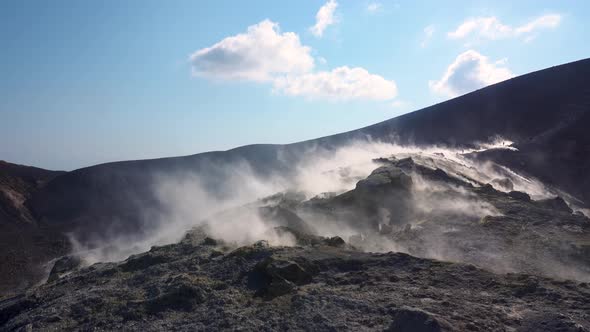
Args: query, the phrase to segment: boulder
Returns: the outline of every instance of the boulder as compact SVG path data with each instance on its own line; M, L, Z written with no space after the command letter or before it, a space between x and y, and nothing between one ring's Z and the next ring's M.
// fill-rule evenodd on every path
M407 157L399 160L395 163L397 167L401 168L402 169L410 171L414 169L416 165L416 164L412 158L411 157Z
M190 311L197 305L205 301L206 297L206 290L185 280L181 280L171 285L167 286L163 293L145 302L145 304L147 311L154 314L166 311Z
M491 181L491 183L495 188L502 189L506 191L511 191L514 189L514 185L511 180L507 178L504 178L500 179L495 179Z
M52 282L73 271L78 268L82 265L82 260L77 256L70 255L59 258L56 260L48 278L48 282Z
M312 278L312 274L305 270L302 266L297 263L292 261L276 260L271 258L269 262L265 262L262 264L267 266L264 269L269 276L274 279L281 279L289 281L297 285L302 285L311 282Z
M356 184L356 189L362 191L368 191L388 189L407 190L411 190L412 181L411 177L405 173L400 168L393 166L383 166L374 170L367 178L360 181Z
M273 257L268 257L256 265L249 276L249 284L258 289L256 294L272 298L290 293L298 286L306 284L311 282L315 270L313 265L308 262L304 262L300 263L288 260L277 259Z
M326 245L334 247L342 247L346 244L344 240L341 237L337 236L333 236L335 237L327 238L323 241Z
M507 194L511 197L517 200L523 201L527 202L531 200L530 196L526 193L518 191L511 191Z
M497 193L497 191L492 185L488 183L480 187L479 190L483 193L488 194L492 194Z
M390 332L438 332L442 331L440 324L433 316L426 312L418 309L410 308L403 308L395 311L393 317L393 321L386 330Z
M218 245L218 241L212 238L208 237L207 237L203 240L202 244L206 246L214 246Z
M545 208L568 213L573 213L573 211L568 205L561 197L557 196L557 197L550 199L546 199L538 201L537 204Z
M284 295L290 293L296 289L296 285L288 280L280 279L273 279L270 283L266 289L266 295L272 298Z

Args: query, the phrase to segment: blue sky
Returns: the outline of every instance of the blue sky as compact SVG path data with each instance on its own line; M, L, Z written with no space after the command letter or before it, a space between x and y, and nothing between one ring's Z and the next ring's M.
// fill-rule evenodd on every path
M589 33L590 1L445 1L443 6L439 1L210 1L7 1L0 3L0 159L54 169L72 169L110 161L184 155L257 143L289 143L355 129L421 108L507 78L590 56Z

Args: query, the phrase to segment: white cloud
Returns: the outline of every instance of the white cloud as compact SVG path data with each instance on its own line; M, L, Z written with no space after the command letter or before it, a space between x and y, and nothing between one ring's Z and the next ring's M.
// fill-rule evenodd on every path
M288 76L277 78L274 83L274 87L275 91L286 95L295 96L302 96L310 98L318 98L334 100L366 99L371 100L386 100L393 99L397 94L397 87L394 81L389 81L378 75L371 74L366 70L359 67L351 68L345 66L336 68L331 71L324 71L296 76Z
M391 107L398 109L405 109L411 106L412 104L412 103L407 101L401 100L396 100L391 103Z
M199 50L192 54L190 58L194 75L224 79L240 79L258 81L271 81L276 74L291 74L308 72L314 68L314 60L310 53L311 49L301 44L298 35L292 32L281 33L278 24L267 19L257 24L248 27L247 32L225 38L213 46Z
M311 55L311 48L301 44L299 37L296 33L290 32L281 33L278 24L268 20L248 27L247 32L225 38L212 46L194 52L190 57L193 74L200 77L228 80L242 80L271 83L275 92L287 95L336 100L364 99L373 100L389 100L397 95L396 83L359 67L351 68L345 66L336 68L330 71L315 71L315 61ZM325 65L328 61L321 57L316 57L318 62Z
M561 16L556 14L552 14L550 15L545 15L535 19L532 21L522 26L520 26L515 29L516 34L524 34L533 32L535 30L543 28L555 28L560 24L561 20Z
M448 68L440 80L436 81L430 81L429 86L432 91L436 93L452 97L462 94L514 77L514 75L508 68L504 67L506 60L502 59L495 63L491 63L488 58L473 50L468 50L458 56L452 64Z
M322 6L318 11L316 15L316 24L310 28L310 32L317 37L322 37L325 29L330 25L331 25L337 22L334 16L334 13L338 5L338 3L334 0L330 0Z
M509 38L525 37L525 40L530 38L530 34L540 29L555 28L560 24L562 17L558 14L548 14L537 18L523 25L515 27L503 24L499 19L493 16L472 18L467 20L458 26L455 30L448 33L448 37L452 39L461 39L473 35L480 38L494 40Z
M435 31L435 29L434 25L430 25L424 28L424 37L421 43L421 46L422 48L426 47L426 46L432 37Z
M381 3L375 2L371 2L373 3L369 3L367 7L367 11L371 13L374 13L380 10L382 6Z

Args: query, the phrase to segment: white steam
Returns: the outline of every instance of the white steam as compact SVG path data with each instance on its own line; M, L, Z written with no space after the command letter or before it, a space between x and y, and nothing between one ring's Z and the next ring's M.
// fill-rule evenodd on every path
M123 260L130 255L146 251L153 246L178 242L190 228L201 227L211 236L236 245L244 245L263 239L274 245L293 245L296 241L289 235L279 235L268 231L279 224L261 217L257 206L262 204L255 201L279 192L291 191L303 193L306 199L328 192L337 194L353 189L358 181L368 176L379 165L372 159L394 157L398 159L411 156L418 163L428 167L442 169L452 177L480 186L496 179L507 179L512 183L513 189L529 193L534 198L551 197L551 192L536 180L524 177L504 167L489 163L480 163L467 157L469 153L482 151L483 147L468 149L452 149L434 146L422 147L373 142L358 142L332 151L316 148L303 153L294 175L263 177L257 176L246 161L229 165L213 165L224 177L222 192L208 190L204 180L199 174L190 172L159 174L153 174L153 189L162 207L156 210L146 206L145 213L146 225L151 225L144 236L112 235L104 246L90 250L73 239L75 253L83 257L88 263ZM440 213L462 215L471 219L500 215L497 210L460 187L429 182L414 175L414 204L423 214ZM318 234L324 236L341 236L344 240L361 233L368 233L364 229L342 224L339 220L314 220L318 216L300 215ZM365 250L378 251L399 250L398 246L390 241L379 242L375 237L374 242L363 241ZM502 141L488 144L484 148L501 148L512 149L509 142ZM510 190L494 185L499 190ZM444 192L450 192L454 193L445 197Z

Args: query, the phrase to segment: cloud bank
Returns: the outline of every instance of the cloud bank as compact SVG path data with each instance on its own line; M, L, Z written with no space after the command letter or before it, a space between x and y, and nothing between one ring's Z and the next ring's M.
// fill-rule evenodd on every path
M472 36L482 39L496 40L500 39L524 37L526 41L531 38L531 34L538 30L544 29L555 28L560 24L562 17L558 14L547 14L534 19L522 25L516 27L503 24L498 18L493 16L472 18L468 19L458 26L455 30L448 33L447 36L451 39L463 39Z
M310 53L311 49L301 44L299 36L292 32L281 33L278 24L267 19L257 24L248 27L247 32L228 37L211 46L197 51L190 56L193 74L202 76L232 80L233 79L240 79L258 81L271 81L275 75L288 73L292 74L308 72L314 67L314 60Z
M432 91L438 94L453 97L514 77L514 75L509 69L505 67L502 61L493 63L485 56L473 50L468 50L457 57L453 63L449 65L446 71L440 80L436 81L430 81L429 86Z
M328 71L315 71L315 62L311 54L311 48L302 44L298 35L293 32L281 32L278 24L267 19L248 28L246 32L225 38L212 46L195 51L190 57L193 75L210 79L239 80L271 83L275 93L291 96L300 96L312 99L345 100L386 100L393 99L397 94L396 82L371 73L360 67L341 66Z
M316 21L315 25L310 28L312 34L317 37L322 37L325 30L329 25L336 23L336 20L334 16L335 11L338 5L337 1L330 0L321 7L318 11L316 15Z
M303 96L311 98L321 98L335 100L362 99L379 100L387 100L397 96L397 87L395 82L387 80L378 75L371 74L366 70L359 67L351 68L344 66L336 68L331 71L324 71L306 74L300 76L284 77L277 78L274 83L274 87L277 92L292 96Z

